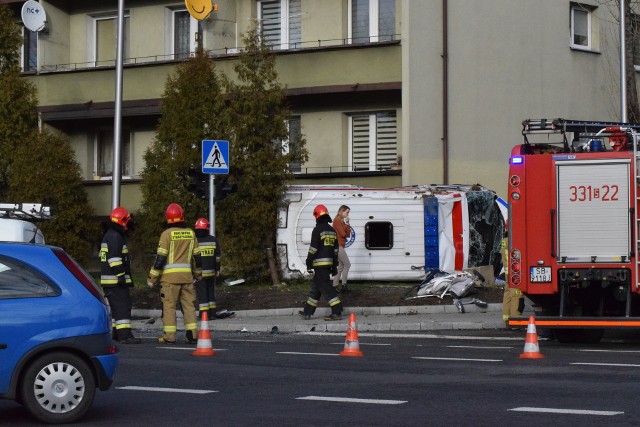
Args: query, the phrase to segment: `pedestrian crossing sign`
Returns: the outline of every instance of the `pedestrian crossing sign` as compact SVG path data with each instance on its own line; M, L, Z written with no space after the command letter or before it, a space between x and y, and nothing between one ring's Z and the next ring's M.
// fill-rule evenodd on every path
M210 174L229 174L229 141L221 140L202 140L202 172Z

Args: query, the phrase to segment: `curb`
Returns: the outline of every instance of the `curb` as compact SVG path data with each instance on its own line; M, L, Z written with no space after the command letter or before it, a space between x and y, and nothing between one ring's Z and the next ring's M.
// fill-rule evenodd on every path
M465 313L470 313L469 319L465 319L465 314L459 313L454 305L440 306L357 307L346 307L345 311L358 314L358 332L417 332L451 330L467 330L500 329L505 326L500 316L493 316L489 314L501 312L502 304L493 303L484 308L473 306L465 306ZM216 332L269 333L346 333L348 325L344 322L325 322L322 317L330 313L330 307L317 308L313 319L306 321L302 320L298 315L299 308L292 308L237 311L235 317L219 321L209 321L209 330ZM145 310L133 309L132 318L145 319L161 317L161 310ZM134 330L144 333L160 330L160 322L149 325L140 320L135 322ZM411 321L410 316L416 316L415 322ZM177 330L183 330L180 321ZM178 318L182 319L182 314L177 312Z

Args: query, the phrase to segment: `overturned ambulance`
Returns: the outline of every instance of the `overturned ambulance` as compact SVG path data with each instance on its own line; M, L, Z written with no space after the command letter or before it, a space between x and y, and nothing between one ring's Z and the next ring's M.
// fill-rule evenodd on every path
M349 274L349 280L377 280L381 281L420 280L424 275L424 269L436 268L446 271L462 270L467 268L490 265L498 268L500 261L500 246L504 225L503 209L506 213L506 205L495 193L478 185L432 186L423 185L394 188L368 188L350 185L323 186L319 185L290 186L284 196L284 203L279 213L280 224L277 234L277 248L284 279L289 279L307 275L305 262L315 221L312 212L316 205L325 204L333 218L342 204L350 207L351 234L345 244L352 265Z

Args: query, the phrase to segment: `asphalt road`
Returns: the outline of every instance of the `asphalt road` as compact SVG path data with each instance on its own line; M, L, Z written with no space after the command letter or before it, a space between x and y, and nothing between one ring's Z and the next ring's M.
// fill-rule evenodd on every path
M359 343L365 357L338 357L344 345L344 335L258 334L227 333L214 336L215 357L193 357L194 346L182 345L160 347L149 339L139 346L124 346L116 380L111 390L98 393L92 409L78 425L105 426L215 426L414 426L564 425L637 425L640 414L635 398L640 391L640 345L614 336L597 345L565 345L547 341L538 342L543 359L533 360L519 359L524 343L523 335L496 331L458 331L454 334L359 334ZM0 401L0 425L36 425L21 407L14 402Z

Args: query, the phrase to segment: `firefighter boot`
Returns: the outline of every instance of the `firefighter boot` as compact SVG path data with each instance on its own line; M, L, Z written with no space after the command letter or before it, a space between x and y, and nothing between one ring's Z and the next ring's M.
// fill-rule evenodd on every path
M142 343L140 338L136 338L134 337L130 328L124 328L122 329L118 329L117 331L118 339L119 343L124 344L138 344Z
M327 321L333 321L342 320L342 316L341 313L331 313L333 314L324 317L324 320Z
M309 320L311 319L311 315L306 313L305 311L301 310L299 311L298 312L299 316L300 316L305 320Z
M187 330L185 334L185 343L190 344L195 344L197 343L197 339L198 338L194 337L194 331L190 330Z

